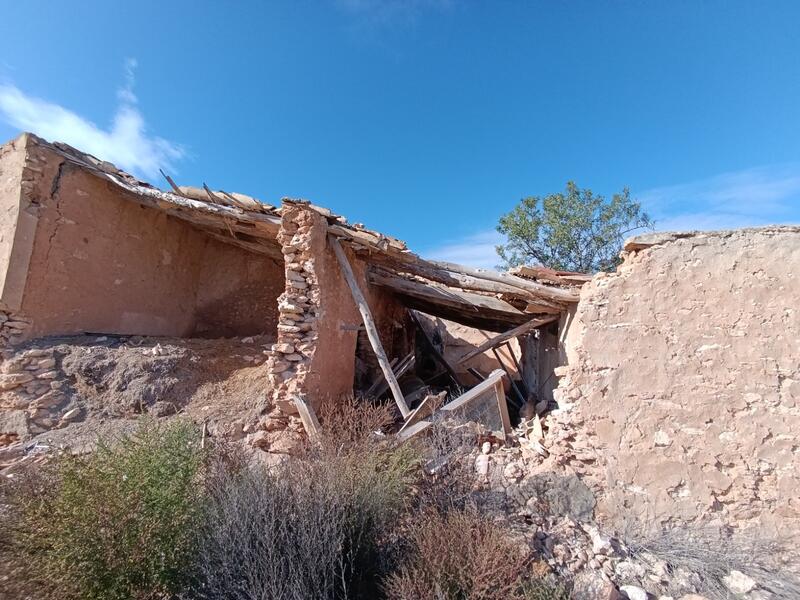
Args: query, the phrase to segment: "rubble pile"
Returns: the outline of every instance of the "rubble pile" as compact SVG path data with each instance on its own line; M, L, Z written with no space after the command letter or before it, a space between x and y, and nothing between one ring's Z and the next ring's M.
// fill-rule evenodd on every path
M461 440L446 458L438 457L432 470L440 470L443 463L449 463L451 471L470 473L473 478L470 499L493 518L506 520L520 541L526 543L536 558L547 563L552 572L573 585L573 597L589 600L716 600L717 595L704 596L704 591L717 587L732 598L759 600L777 597L747 574L730 567L719 583L706 581L703 574L675 565L639 546L609 534L594 520L595 496L579 477L562 469L556 473L548 453L537 438L539 427L527 422L517 427L504 443L476 423L454 425L439 423L440 427L456 427ZM462 469L451 463L459 463Z
M0 475L19 469L20 463L36 459L55 448L81 452L92 448L98 436L110 436L134 423L137 416L164 417L181 413L204 425L209 434L239 439L257 430L261 415L269 405L263 389L264 367L270 342L266 336L210 340L170 338L149 338L141 336L66 336L38 340L0 349Z

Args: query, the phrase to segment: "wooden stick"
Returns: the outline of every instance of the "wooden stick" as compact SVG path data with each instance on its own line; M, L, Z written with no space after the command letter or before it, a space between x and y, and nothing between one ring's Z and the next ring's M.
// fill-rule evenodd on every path
M185 197L184 193L181 191L172 178L163 171L164 170L158 169L162 175L167 181L172 188L175 194L182 197Z
M414 366L415 362L415 356L413 351L396 365L391 365L396 378L399 380L408 370ZM374 383L366 393L366 396L380 397L385 391L388 386L386 379L382 377Z
M306 403L302 397L296 395L292 397L305 430L310 439L316 441L321 436L321 428L319 422L315 413L310 405Z
M559 316L552 316L532 320L495 337L488 340L477 348L471 351L459 359L457 364L462 364L488 350L497 346L510 339L527 333L536 328L554 321L558 320Z
M329 235L328 239L338 260L342 273L350 289L353 298L361 314L368 337L390 389L403 417L407 417L410 412L386 354L381 343L370 309L357 283L350 264L338 239L334 235Z
M425 344L427 348L446 371L455 385L458 386L460 383L454 370L449 364L444 357L438 350L430 339L426 330L422 325L415 310L409 310L409 315L422 334Z
M518 376L519 376L522 387L522 391L526 394L526 399L529 392L526 384L524 378L522 368L517 358L509 341L505 341L503 345L505 346L509 353L515 366L516 366Z
M500 379L495 382L495 393L503 427L503 438L512 431L508 410L504 388Z
M516 384L509 371L503 362L501 357L496 348L492 348L492 351L496 359L508 377L510 384L520 400L520 404L518 408L522 406L526 401L525 397L520 390Z

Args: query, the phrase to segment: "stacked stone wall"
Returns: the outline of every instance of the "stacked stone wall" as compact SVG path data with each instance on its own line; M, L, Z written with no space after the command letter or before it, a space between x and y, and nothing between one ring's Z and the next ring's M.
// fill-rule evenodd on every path
M316 351L318 338L317 318L320 307L320 289L316 271L315 257L320 251L324 252L326 224L323 216L298 204L285 202L282 214L282 224L278 237L284 255L285 271L285 291L278 297L279 318L277 328L277 341L271 348L267 365L273 403L285 414L292 414L296 412L291 396L298 393L305 395L305 385L311 361Z

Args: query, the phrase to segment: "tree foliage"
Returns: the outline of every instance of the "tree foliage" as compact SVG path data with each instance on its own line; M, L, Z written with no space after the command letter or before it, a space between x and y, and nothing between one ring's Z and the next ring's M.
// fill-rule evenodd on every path
M619 262L619 255L625 236L638 229L653 227L653 222L637 201L632 199L627 188L609 200L586 189L581 189L571 180L563 192L542 197L534 196L524 198L512 211L501 217L497 230L507 237L508 243L497 247L497 251L507 267L525 264L537 264L559 270L591 273L597 271L614 269Z

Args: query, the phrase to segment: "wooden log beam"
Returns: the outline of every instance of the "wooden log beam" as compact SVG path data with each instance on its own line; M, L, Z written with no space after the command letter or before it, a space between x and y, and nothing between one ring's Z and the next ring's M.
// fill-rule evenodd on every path
M502 273L486 269L470 267L447 262L431 261L432 264L444 270L500 283L505 283L531 292L544 298L549 298L562 303L574 303L578 301L580 293L579 289L554 287L545 285L506 273Z
M372 253L363 252L359 255L366 255L365 261L373 264L377 264L395 272L404 272L449 286L468 290L498 294L505 294L519 298L530 304L531 311L556 313L565 310L566 303L550 298L547 294L536 293L508 282L500 282L449 271L437 267L414 254L410 253L378 252Z
M527 333L540 326L550 323L559 319L559 316L551 316L532 320L497 336L488 340L459 359L457 364L462 364L488 350L492 349L508 340Z
M328 239L333 249L338 261L343 275L350 289L353 298L361 314L368 337L381 369L403 417L406 418L410 412L381 342L370 310L365 298L358 285L349 262L339 241L335 236L329 234Z
M411 280L391 273L383 269L371 268L368 277L370 283L383 287L389 288L401 293L424 300L473 313L478 311L485 310L507 315L512 318L519 320L523 313L508 303L493 296L481 295L461 290L432 285Z

